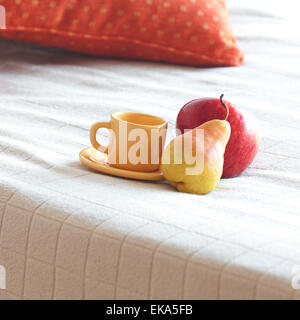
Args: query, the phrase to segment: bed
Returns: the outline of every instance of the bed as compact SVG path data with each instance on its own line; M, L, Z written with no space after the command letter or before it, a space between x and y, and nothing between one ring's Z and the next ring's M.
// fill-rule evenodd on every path
M300 53L299 24L280 7L274 5L270 10L270 2L231 0L228 5L235 33L246 57L245 65L235 68L197 68L155 63L101 59L0 39L0 264L6 269L6 290L0 290L0 299L300 299L300 168L299 127ZM78 159L79 151L89 145L88 129L94 121L106 121L112 112L123 110L156 114L168 120L170 125L169 140L173 135L177 113L188 100L205 96L218 96L224 92L227 100L234 102L253 114L260 122L262 137L260 152L249 169L237 178L222 180L215 191L205 196L178 193L165 182L152 183L124 179L96 173L83 166Z

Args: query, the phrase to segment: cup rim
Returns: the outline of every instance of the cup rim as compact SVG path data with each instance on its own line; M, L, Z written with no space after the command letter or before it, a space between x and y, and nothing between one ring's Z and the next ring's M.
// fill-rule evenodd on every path
M110 116L113 118L118 121L122 122L127 123L141 127L159 128L165 126L167 123L167 121L161 117L158 116L145 113L133 112L115 112ZM161 121L161 124L155 125L150 125L137 123L120 119L117 116L122 114L126 114L135 115L140 116L138 115L144 116L148 116L152 118L155 118Z

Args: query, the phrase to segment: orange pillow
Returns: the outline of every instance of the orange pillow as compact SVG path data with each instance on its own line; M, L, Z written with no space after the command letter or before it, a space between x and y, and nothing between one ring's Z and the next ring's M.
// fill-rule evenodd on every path
M0 36L7 38L32 42L45 45L63 48L69 50L98 56L160 61L200 66L219 66L224 65L235 66L243 63L243 55L237 46L232 31L224 0L103 0L99 1L91 0L0 0L0 5L5 6L7 30L0 30Z

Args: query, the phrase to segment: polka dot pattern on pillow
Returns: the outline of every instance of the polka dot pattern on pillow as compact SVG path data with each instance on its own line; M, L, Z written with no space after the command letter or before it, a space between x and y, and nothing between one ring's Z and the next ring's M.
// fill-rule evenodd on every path
M0 0L0 5L5 6L7 28L0 31L0 37L2 37L35 43L103 57L112 57L129 59L159 61L198 66L237 66L243 62L243 54L236 44L236 40L233 34L224 0L103 0L99 1L91 0Z

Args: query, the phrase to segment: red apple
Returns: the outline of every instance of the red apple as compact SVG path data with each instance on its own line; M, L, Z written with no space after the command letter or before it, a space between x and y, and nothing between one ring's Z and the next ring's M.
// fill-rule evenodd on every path
M244 111L241 111L238 107L227 101L223 101L227 106L229 110L229 116L227 120L231 126L231 136L226 148L224 156L223 178L229 178L237 176L245 170L252 162L258 151L260 141L258 128L254 118ZM176 125L178 134L184 133L184 130L190 130L210 120L217 119L224 120L226 115L226 110L220 101L223 99L209 98L202 98L200 99L192 100L182 107L178 115Z

